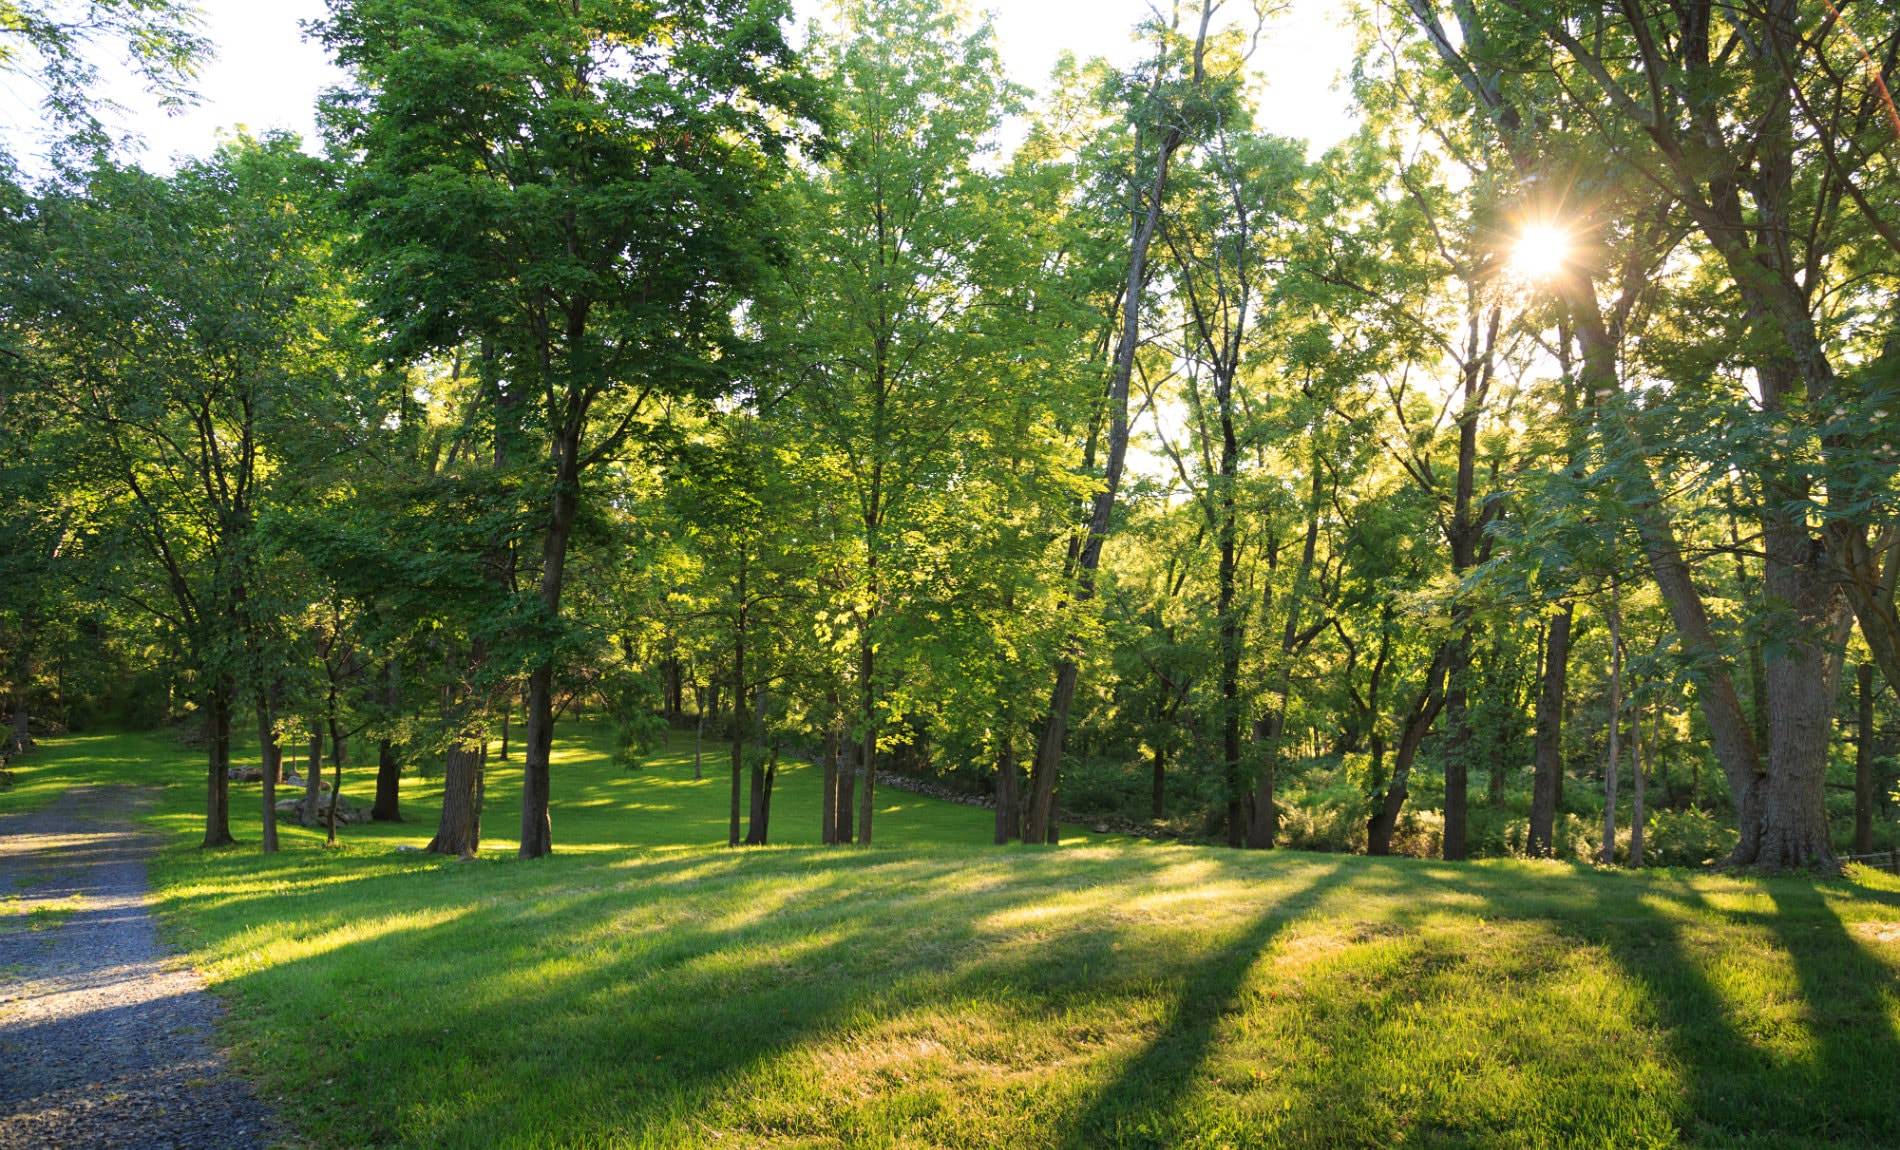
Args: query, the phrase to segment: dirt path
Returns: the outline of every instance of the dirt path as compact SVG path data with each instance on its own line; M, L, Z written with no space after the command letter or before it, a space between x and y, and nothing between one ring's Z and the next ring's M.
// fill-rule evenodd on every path
M63 1147L212 1148L264 1147L279 1141L268 1113L246 1085L230 1074L210 1039L218 1007L195 973L170 963L155 934L145 869L151 841L133 828L141 796L128 788L78 788L41 810L0 818L0 1149Z

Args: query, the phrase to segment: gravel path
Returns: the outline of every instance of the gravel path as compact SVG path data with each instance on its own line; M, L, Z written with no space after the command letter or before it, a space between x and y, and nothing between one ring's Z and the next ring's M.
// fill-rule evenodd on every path
M219 1150L268 1146L279 1141L268 1112L246 1085L228 1072L210 1037L218 1007L195 973L169 962L155 935L144 865L152 843L132 827L141 797L129 788L77 788L41 810L0 818L0 1150L65 1147L184 1148Z

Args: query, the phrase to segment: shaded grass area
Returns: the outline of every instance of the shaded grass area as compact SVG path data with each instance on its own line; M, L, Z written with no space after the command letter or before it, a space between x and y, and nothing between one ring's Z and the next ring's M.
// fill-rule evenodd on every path
M394 851L427 840L434 814L427 782L409 781L408 826L348 828L337 852L299 829L282 855L197 851L198 758L147 737L59 741L30 766L23 791L83 781L146 781L167 786L154 818L170 842L155 869L169 931L234 1007L226 1031L237 1060L320 1146L834 1147L1867 1147L1900 1145L1900 880L1864 873L1855 882L1749 881L1683 873L1601 874L1569 866L1501 861L1470 865L1094 842L1057 850L987 848L988 813L884 791L875 850L723 850L724 778L695 782L682 748L631 774L608 766L598 731L571 726L556 764L555 859L461 864ZM804 767L783 775L773 827L790 843L815 833L817 783ZM502 766L491 784L486 851L510 851L516 777ZM255 841L253 788L239 791L240 837Z

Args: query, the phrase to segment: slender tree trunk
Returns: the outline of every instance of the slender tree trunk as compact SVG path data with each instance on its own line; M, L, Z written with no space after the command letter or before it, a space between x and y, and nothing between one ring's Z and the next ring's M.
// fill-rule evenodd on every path
M695 683L696 722L694 732L694 781L703 780L703 746L707 704L706 693L699 685Z
M1615 865L1616 837L1616 815L1621 749L1624 650L1621 629L1620 593L1616 584L1612 581L1610 607L1607 615L1612 651L1612 666L1609 689L1608 752L1604 780L1605 798L1602 838L1598 859L1605 866Z
M750 774L750 803L748 828L746 842L751 845L765 845L768 815L771 763L764 757L755 757ZM766 729L767 691L762 686L757 693L754 720L755 726L763 741Z
M1444 706L1446 681L1450 660L1449 642L1440 648L1428 673L1427 681L1408 712L1394 760L1391 778L1378 800L1368 823L1368 853L1375 856L1389 855L1398 820L1409 795L1409 775L1418 752Z
M875 653L868 635L860 644L861 717L864 724L861 749L857 765L859 777L857 842L864 845L872 844L877 740L874 685Z
M732 722L730 739L729 846L738 846L741 841L741 810L744 749L747 725L745 709L747 620L746 615L746 565L741 557L738 591L738 611L735 622Z
M837 842L837 798L839 775L838 759L840 754L839 735L835 727L828 727L823 754L822 774L821 821L821 843L834 846Z
M323 736L320 729L313 722L309 734L308 751L304 783L305 791L299 811L299 822L306 827L317 827L320 815L321 782L323 751Z
M1858 718L1856 758L1853 853L1865 855L1872 852L1872 827L1875 792L1874 766L1875 712L1874 665L1863 661L1857 668Z
M1021 817L1017 784L1018 766L1013 742L1006 734L998 746L994 843L1003 846L1021 836Z
M1632 720L1632 816L1628 865L1638 869L1645 866L1646 775L1647 765L1643 734L1642 711L1638 710Z
M500 761L505 762L510 759L510 751L512 716L515 702L510 691L504 691L505 704L501 718L500 743L498 757Z
M208 761L206 827L202 847L217 848L235 843L229 828L229 780L232 690L227 684L219 683L209 693L206 710L208 745Z
M1149 252L1162 221L1172 159L1187 139L1179 121L1167 127L1157 153L1156 170L1132 238L1123 292L1123 329L1116 353L1108 401L1110 433L1103 485L1094 498L1085 541L1078 556L1074 602L1079 605L1091 601L1095 593L1095 578L1127 460L1129 394L1136 356L1141 344L1142 302L1148 280ZM1079 672L1075 654L1060 658L1046 725L1032 767L1024 836L1030 842L1054 842L1059 835L1055 827L1055 794ZM1215 4L1204 0L1193 56L1193 84L1199 89L1205 80L1204 53Z
M1563 733L1574 606L1567 605L1549 619L1545 636L1543 677L1536 712L1535 769L1527 851L1535 859L1554 856L1556 818L1560 804L1563 770Z
M8 757L17 757L30 753L34 748L30 725L30 698L34 673L32 646L37 630L36 617L29 612L22 620L17 646L13 654L11 673L13 692Z
M400 792L401 764L392 739L386 734L379 739L376 791L371 817L375 822L403 822L400 811ZM394 660L384 664L383 704L386 716L393 716L401 704L401 691Z
M1151 807L1151 818L1157 822L1163 820L1165 815L1166 770L1167 764L1165 751L1157 746L1152 752Z
M336 845L336 827L339 807L341 803L341 775L343 767L343 757L340 744L336 744L338 752L333 759L333 772L331 792L327 815L326 832L326 845L332 846Z
M527 720L519 857L525 859L544 857L552 852L550 766L555 720L553 703L555 667L553 650L545 648L528 677ZM567 554L579 499L579 453L581 429L577 418L564 429L555 449L556 482L543 550L543 562L539 588L540 606L547 626L559 625Z
M279 848L276 805L277 782L281 767L281 749L276 738L273 714L268 692L259 689L255 708L260 748L262 812L262 850L266 853L275 853Z
M855 760L860 752L859 744L845 739L843 749L844 755L839 776L837 793L835 834L838 844L851 844L854 840L854 799L858 768Z

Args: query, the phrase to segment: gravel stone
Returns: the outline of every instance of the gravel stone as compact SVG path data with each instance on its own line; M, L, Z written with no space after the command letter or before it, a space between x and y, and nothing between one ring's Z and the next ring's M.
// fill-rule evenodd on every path
M129 1150L229 1150L283 1145L282 1131L246 1083L232 1074L214 1044L212 1029L220 1008L197 974L168 955L156 938L145 867L154 843L132 823L143 797L131 787L75 788L40 810L0 818L0 896L14 896L0 922L0 1150L113 1147Z

